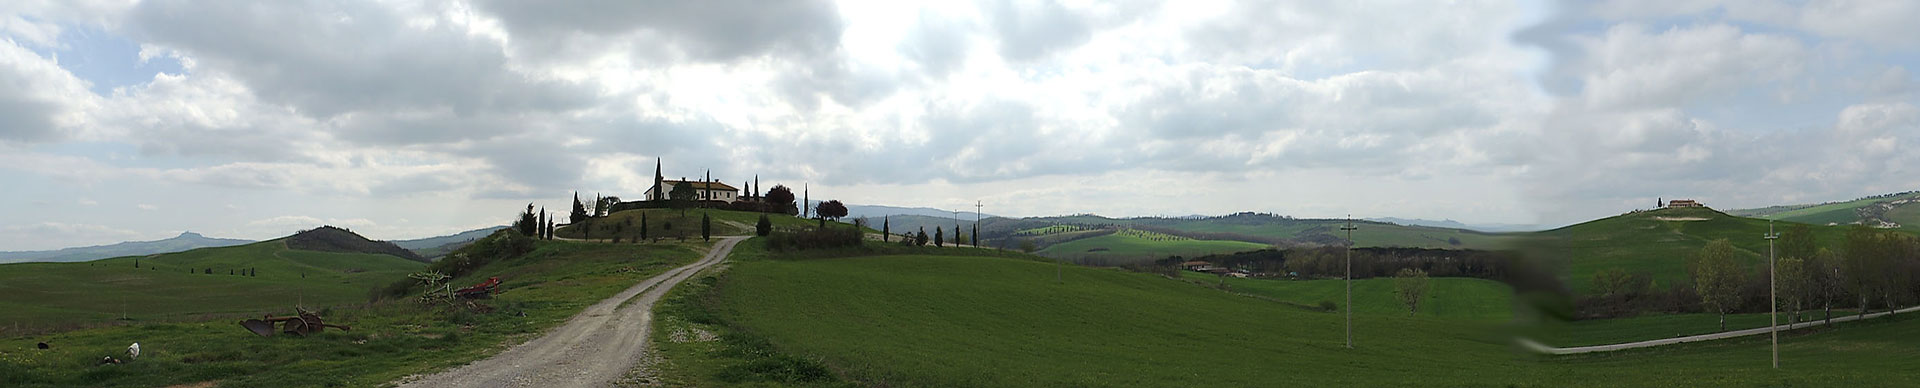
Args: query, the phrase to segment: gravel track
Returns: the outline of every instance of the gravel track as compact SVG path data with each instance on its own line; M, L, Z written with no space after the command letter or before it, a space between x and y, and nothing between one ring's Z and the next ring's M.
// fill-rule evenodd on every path
M653 306L673 287L698 272L723 260L737 243L747 237L723 237L703 259L650 278L587 308L547 334L489 358L406 382L400 387L608 387L635 366L645 354L649 344Z

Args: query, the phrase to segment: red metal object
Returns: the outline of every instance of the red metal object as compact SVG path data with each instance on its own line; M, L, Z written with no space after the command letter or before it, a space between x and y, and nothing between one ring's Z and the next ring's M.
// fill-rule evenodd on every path
M275 323L282 323L282 332L289 334L304 335L321 332L327 327L332 327L344 330L351 330L349 326L325 324L318 315L304 310L299 310L297 316L275 317L269 315L259 319L251 319L240 322L243 327L261 336L273 336Z
M500 293L498 289L501 283L498 277L491 277L483 282L472 286L454 291L455 295L461 298L468 299L481 299L490 298L492 295Z

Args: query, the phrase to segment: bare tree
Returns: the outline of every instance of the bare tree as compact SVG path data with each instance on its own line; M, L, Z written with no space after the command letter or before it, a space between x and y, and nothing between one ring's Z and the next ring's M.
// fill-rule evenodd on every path
M1411 268L1404 268L1397 273L1395 279L1396 293L1402 302L1409 310L1410 315L1415 314L1422 299L1429 289L1429 274L1423 270Z

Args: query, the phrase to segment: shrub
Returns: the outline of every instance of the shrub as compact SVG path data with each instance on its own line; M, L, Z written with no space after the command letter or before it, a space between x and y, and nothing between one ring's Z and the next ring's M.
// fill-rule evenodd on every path
M760 215L756 224L756 236L767 236L771 233L772 227L770 219L766 214Z
M1335 302L1323 300L1317 304L1319 308L1325 311L1331 312L1337 310L1338 306Z

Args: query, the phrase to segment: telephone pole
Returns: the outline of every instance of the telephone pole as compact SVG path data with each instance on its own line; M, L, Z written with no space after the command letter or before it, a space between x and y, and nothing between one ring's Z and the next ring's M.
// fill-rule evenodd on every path
M1349 243L1346 249L1346 277L1345 281L1346 295L1346 348L1353 349L1352 332L1352 311L1351 286L1352 276L1351 253L1354 243L1352 236L1352 231L1358 229L1353 224L1351 215L1349 213L1346 226L1341 227L1340 230L1346 231Z
M1762 237L1769 243L1769 283L1770 293L1769 297L1770 305L1770 332L1772 339L1772 354L1773 368L1778 369L1779 363L1778 350L1777 303L1777 280L1775 259L1774 240L1779 239L1779 234L1774 231L1773 222L1769 219L1769 232Z

